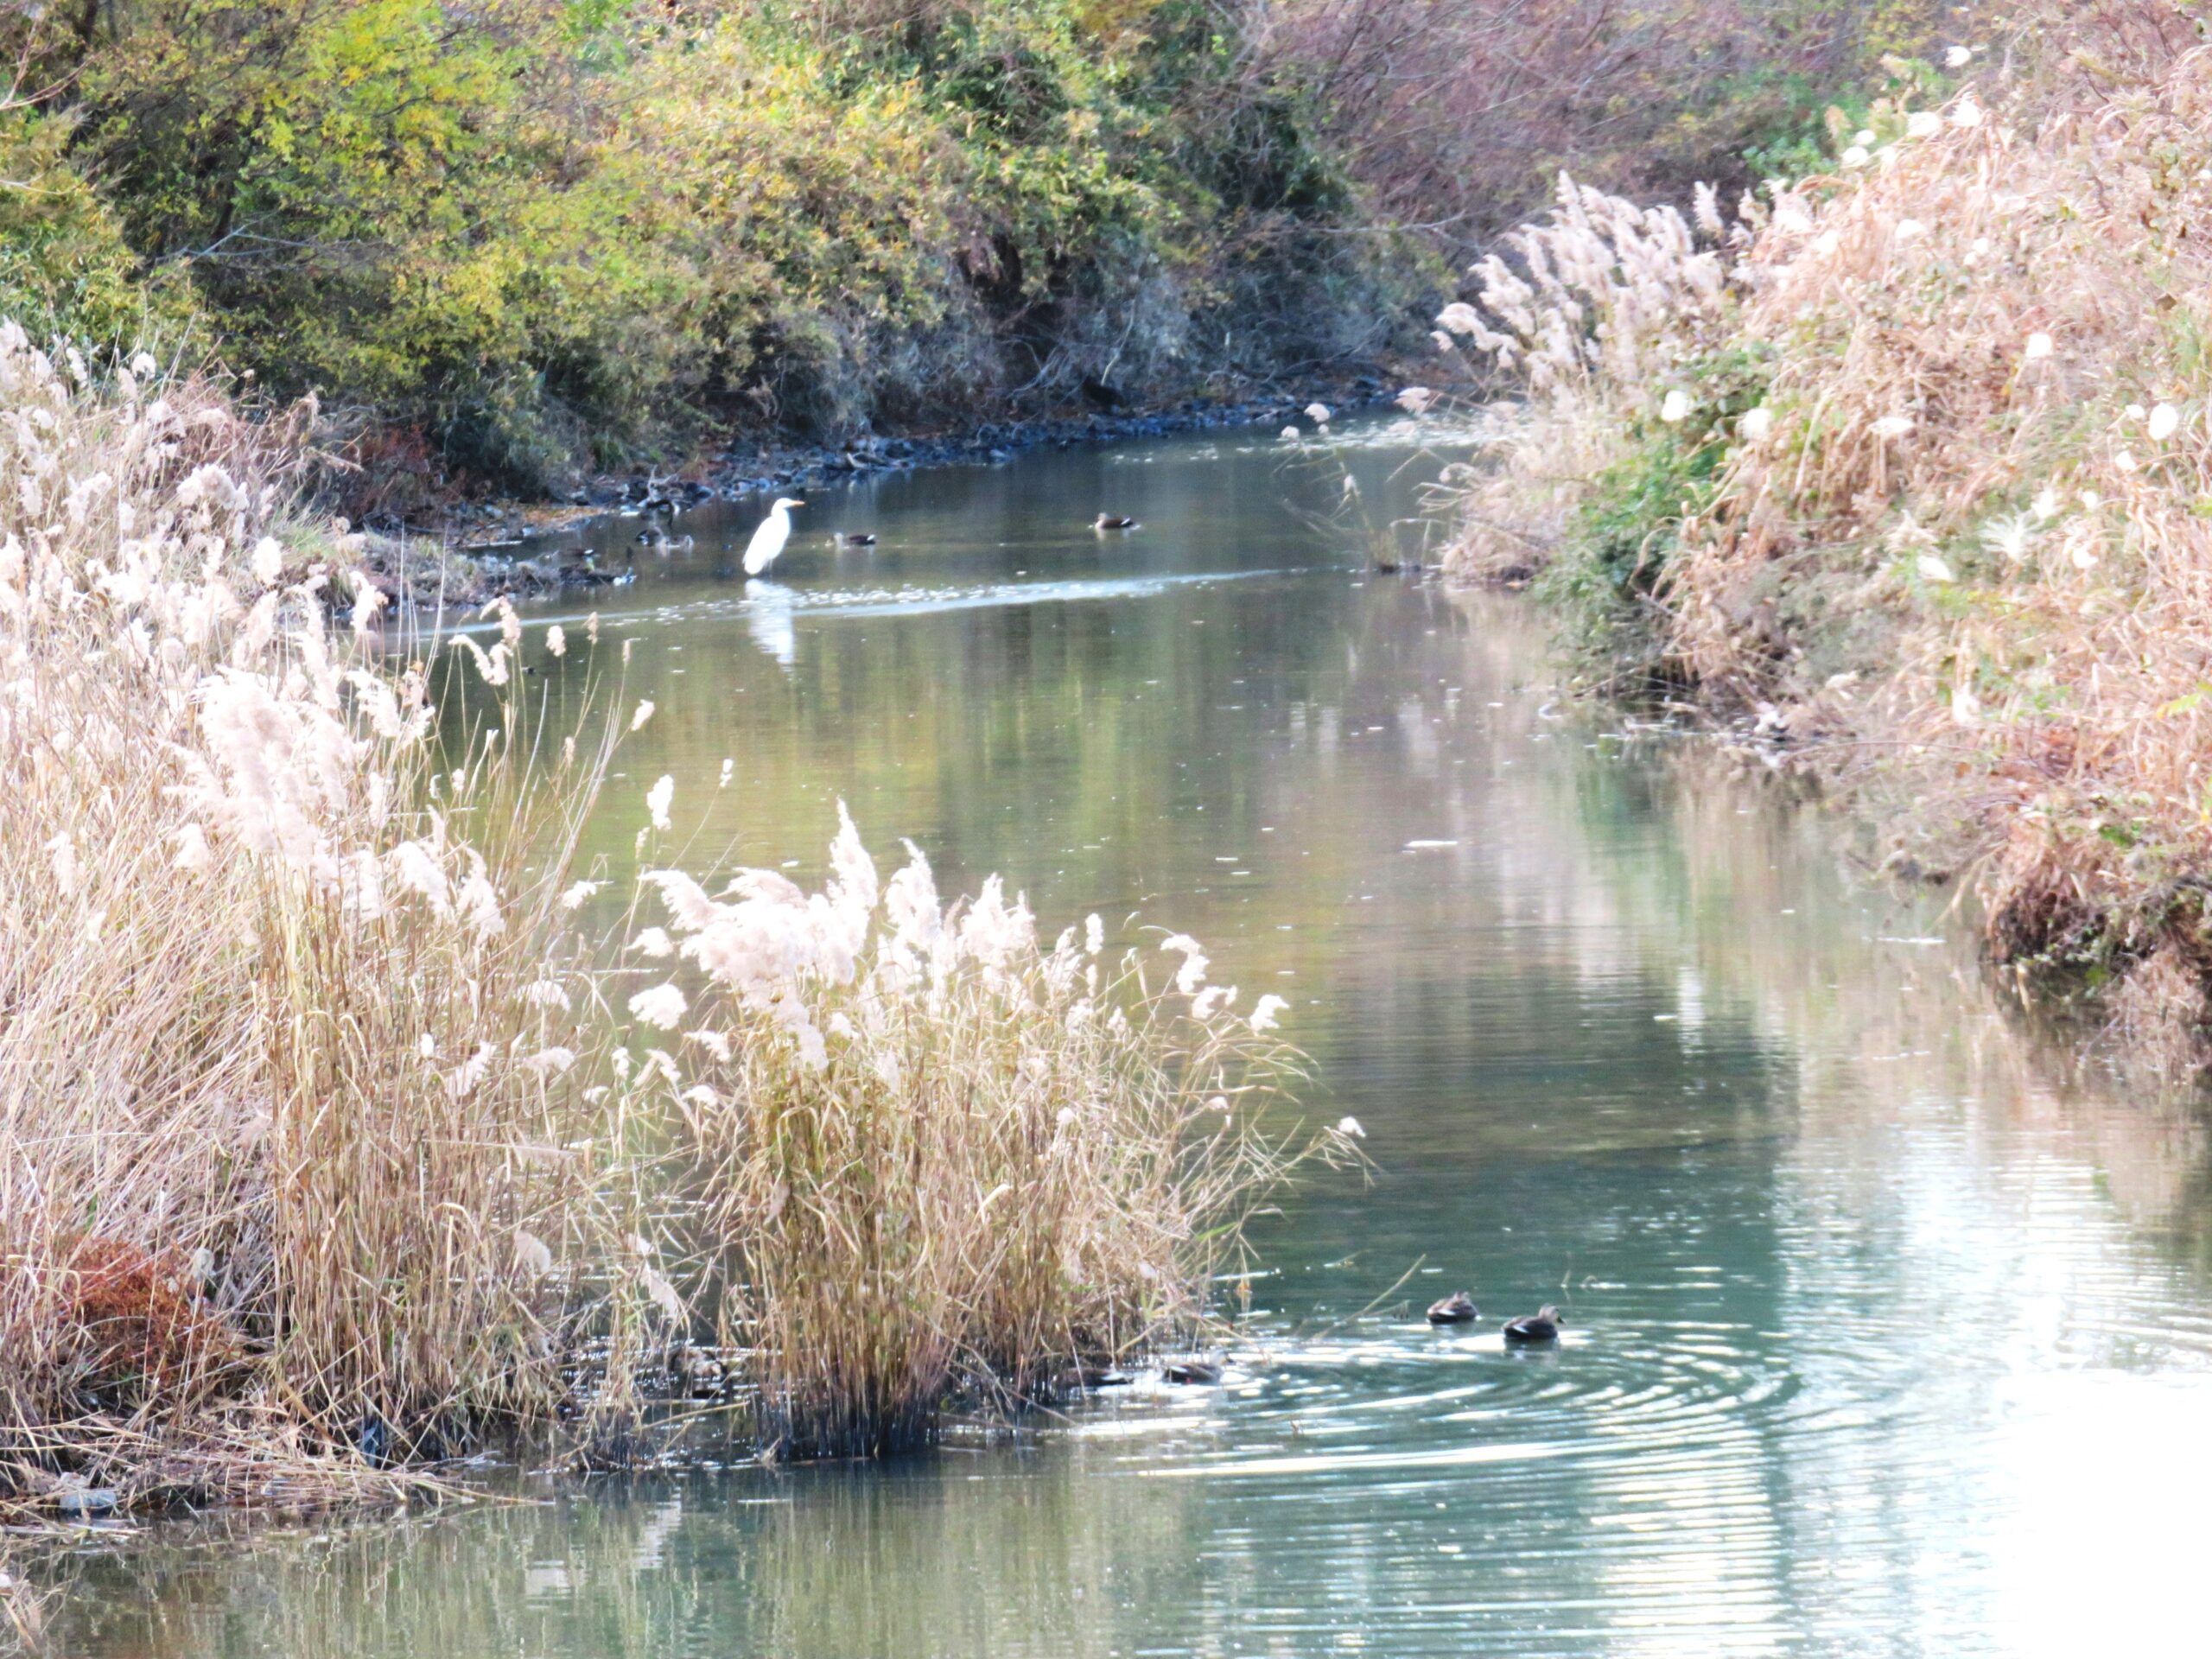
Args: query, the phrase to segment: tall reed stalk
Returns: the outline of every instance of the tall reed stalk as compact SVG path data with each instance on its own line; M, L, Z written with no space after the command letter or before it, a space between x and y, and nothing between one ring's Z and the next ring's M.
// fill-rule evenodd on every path
M1832 169L1769 192L1724 225L1709 196L1695 216L1713 251L1685 253L1678 237L1633 237L1649 213L1564 192L1558 213L1517 240L1517 264L1484 268L1476 302L1447 309L1439 336L1527 374L1529 441L1471 491L1458 569L1479 576L1528 561L1507 529L1540 542L1558 571L1633 589L1644 646L1666 673L1853 788L1880 819L1885 868L1924 874L1972 871L1984 900L1990 952L2031 981L2123 987L2109 1006L2139 1051L2192 1065L2212 1055L2212 766L2203 640L2212 627L2212 384L2204 350L2212 174L2191 162L2212 112L2212 59L2173 8L2149 2L2085 8L2034 0L1992 37L1947 54L1952 87L1928 108L1882 100L1860 127L1838 120Z

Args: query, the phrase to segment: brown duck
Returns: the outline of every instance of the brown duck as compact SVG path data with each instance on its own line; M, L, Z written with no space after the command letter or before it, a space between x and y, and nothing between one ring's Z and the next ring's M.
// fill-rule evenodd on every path
M1479 1316L1479 1311L1469 1293L1463 1289L1432 1304L1427 1310L1427 1319L1433 1325L1446 1325L1471 1322Z

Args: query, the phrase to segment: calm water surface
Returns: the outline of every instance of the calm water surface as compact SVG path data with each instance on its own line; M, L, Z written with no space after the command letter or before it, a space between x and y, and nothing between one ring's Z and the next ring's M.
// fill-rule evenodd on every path
M1096 909L1129 941L1154 922L1196 932L1244 996L1286 995L1318 1072L1306 1110L1362 1120L1376 1173L1311 1180L1261 1228L1248 1338L1221 1389L1137 1389L1022 1437L881 1468L751 1469L588 1488L524 1480L524 1502L346 1528L203 1535L78 1562L60 1643L85 1654L713 1656L2043 1654L2120 1642L2143 1654L2203 1650L2203 1496L2212 1486L2212 1221L2205 1135L2188 1110L2063 1076L1999 1009L1955 917L1854 884L1829 826L1736 780L1690 740L1586 719L1549 702L1541 638L1521 604L1362 575L1350 540L1300 516L1338 498L1336 475L1263 437L1221 437L1054 454L817 493L770 585L726 575L758 508L691 514L692 553L639 556L640 582L602 599L601 645L540 665L556 699L620 673L658 713L626 751L597 846L622 874L651 780L673 772L696 864L721 854L817 875L840 796L887 861L903 835L927 849L948 892L1002 871L1053 928ZM1405 429L1376 423L1351 457L1376 522L1405 512L1433 467ZM1503 1352L1494 1321L1548 1300L1569 1308L1569 1341L1552 1353ZM1474 1335L1433 1332L1408 1313L1464 1284L1486 1311ZM1100 509L1138 514L1140 532L1101 539L1086 524ZM876 550L832 552L831 528L875 530ZM585 606L543 606L577 639Z

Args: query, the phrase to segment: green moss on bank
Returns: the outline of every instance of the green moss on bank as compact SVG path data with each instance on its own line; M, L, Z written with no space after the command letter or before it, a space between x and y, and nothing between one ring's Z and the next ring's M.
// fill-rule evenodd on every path
M1754 343L1742 343L1691 365L1686 373L1709 399L1694 420L1669 421L1649 413L1628 422L1607 463L1579 486L1560 541L1536 575L1536 592L1561 618L1563 639L1582 676L1616 696L1643 696L1681 683L1667 634L1666 589L1688 526L1707 518L1719 497L1730 451L1725 433L1764 397L1769 353Z

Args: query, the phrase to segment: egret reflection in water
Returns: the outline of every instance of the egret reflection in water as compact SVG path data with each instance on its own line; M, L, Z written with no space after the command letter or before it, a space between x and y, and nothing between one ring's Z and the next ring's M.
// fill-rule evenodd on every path
M753 578L745 583L747 631L756 645L786 671L795 664L797 651L794 598L791 590L779 583Z

